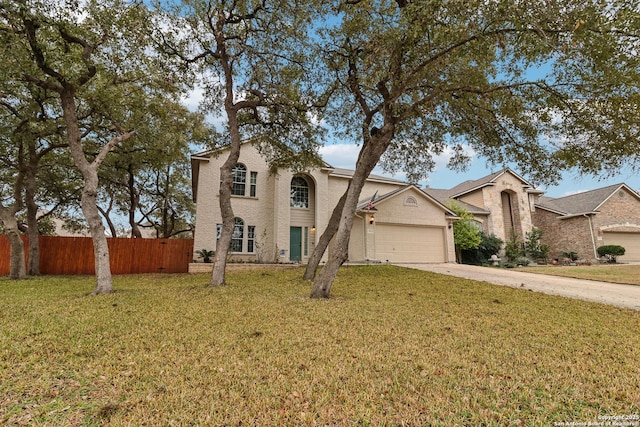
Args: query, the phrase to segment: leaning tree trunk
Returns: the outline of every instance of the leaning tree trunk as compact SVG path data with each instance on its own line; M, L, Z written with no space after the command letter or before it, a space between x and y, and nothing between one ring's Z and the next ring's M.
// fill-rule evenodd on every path
M335 235L336 240L330 254L326 265L321 269L319 274L314 281L311 294L311 298L329 298L330 294L330 289L340 267L346 260L348 256L348 247L351 230L359 196L366 178L361 171L360 176L356 177L357 170L345 195L345 199L338 226Z
M24 244L20 236L17 222L15 218L15 212L11 209L0 207L0 216L5 229L6 234L10 244L10 278L16 280L27 278L24 248Z
M326 228L319 240L307 264L303 278L305 280L313 280L321 260L331 240L337 231L347 195L351 183L350 181L348 187L339 200L333 211Z
M346 260L348 256L348 246L354 217L361 192L367 178L389 145L394 133L394 125L387 125L377 136L365 137L351 182L345 194L344 206L342 210L338 227L335 237L335 244L326 264L315 279L312 287L311 298L329 298L331 287L340 267Z
M220 174L221 180L219 194L219 201L222 219L222 228L220 237L216 245L216 250L214 258L214 266L209 286L220 286L226 284L226 263L231 243L234 227L234 215L231 203L231 195L233 180L233 176L232 171L239 159L241 143L237 119L237 113L230 105L226 105L228 118L231 141L229 154L226 160L220 169Z

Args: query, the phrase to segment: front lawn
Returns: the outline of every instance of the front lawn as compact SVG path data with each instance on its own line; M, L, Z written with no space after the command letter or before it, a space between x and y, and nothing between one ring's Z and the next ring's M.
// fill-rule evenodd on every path
M95 284L93 278L46 277L17 282L0 279L0 424L35 425L192 425L235 426L455 425L528 426L597 422L609 416L635 416L640 406L640 312L390 266L343 267L334 283L332 300L309 300L310 285L300 280L303 270L274 271L264 270L230 273L228 287L205 289L206 275L152 275L115 277L116 293L104 296L87 296Z
M547 274L574 278L594 280L617 283L640 285L640 265L606 264L601 265L581 266L545 266L523 267L515 270L533 273Z

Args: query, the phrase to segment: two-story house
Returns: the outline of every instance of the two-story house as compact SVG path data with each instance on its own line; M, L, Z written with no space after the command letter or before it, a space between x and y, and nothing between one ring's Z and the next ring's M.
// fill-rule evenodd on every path
M346 189L353 172L349 170L334 168L329 165L298 174L284 168L273 172L251 142L242 144L239 161L233 171L232 204L235 216L235 227L231 248L231 259L252 262L306 262L328 222L333 209ZM371 175L363 188L349 244L349 261L357 262L456 262L452 228L456 215L434 197L417 187L395 179ZM222 223L219 206L220 167L226 156L226 148L217 151L200 153L192 156L193 197L196 202L196 223L194 241L194 250L206 249L215 250Z

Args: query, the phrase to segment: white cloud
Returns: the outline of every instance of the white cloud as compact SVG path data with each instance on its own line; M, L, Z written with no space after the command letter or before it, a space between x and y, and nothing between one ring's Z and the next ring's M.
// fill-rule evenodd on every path
M358 156L361 147L354 144L342 144L336 144L326 145L320 148L319 151L324 161L331 165L331 166L339 168L354 169Z
M204 100L205 94L205 88L198 86L196 86L186 95L182 97L181 102L184 105L191 111L194 112L198 110L202 101Z

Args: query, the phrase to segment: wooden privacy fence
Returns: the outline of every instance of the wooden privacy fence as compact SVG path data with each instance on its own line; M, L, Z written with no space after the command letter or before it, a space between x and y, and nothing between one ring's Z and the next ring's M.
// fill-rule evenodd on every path
M164 273L188 273L188 266L193 257L193 239L146 239L108 238L111 270L113 274ZM40 250L40 273L46 275L94 275L95 271L93 245L92 238L86 237L39 236ZM3 235L0 238L0 275L8 275L10 270L10 247L7 237ZM25 259L27 259L28 245L28 238L22 237L25 244Z

